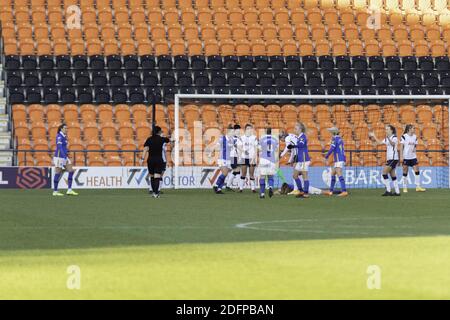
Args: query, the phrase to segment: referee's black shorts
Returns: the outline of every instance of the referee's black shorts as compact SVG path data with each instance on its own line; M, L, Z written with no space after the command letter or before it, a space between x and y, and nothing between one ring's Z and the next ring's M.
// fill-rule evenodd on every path
M161 159L149 159L148 164L148 168L149 174L153 175L154 174L161 174L165 171L166 167L166 166L165 162Z

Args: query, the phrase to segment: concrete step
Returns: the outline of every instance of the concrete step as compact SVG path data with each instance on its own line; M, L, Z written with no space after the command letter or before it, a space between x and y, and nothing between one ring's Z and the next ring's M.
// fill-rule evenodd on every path
M12 152L0 152L0 166L8 166L12 165L12 162L13 156Z
M8 125L9 121L7 120L0 119L0 132L8 132L9 130Z
M0 145L4 145L9 146L5 149L9 149L11 140L11 136L10 132L0 132Z

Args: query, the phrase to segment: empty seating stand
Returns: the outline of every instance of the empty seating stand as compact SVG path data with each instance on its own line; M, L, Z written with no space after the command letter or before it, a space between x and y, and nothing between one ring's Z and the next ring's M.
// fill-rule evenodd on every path
M371 28L367 25L369 1L351 0L320 1L316 0L203 0L199 1L121 0L3 0L0 5L8 97L10 103L108 103L112 104L161 102L165 104L173 102L174 93L267 94L450 94L450 67L448 42L450 38L449 13L443 1L402 2L379 1L381 12L379 28Z
M415 124L420 141L418 150L429 152L419 152L420 161L423 166L440 166L447 165L448 158L441 152L430 151L448 150L448 107L440 105L378 105L308 104L294 105L290 104L278 105L243 104L233 105L190 104L182 107L180 128L186 129L182 134L189 135L193 147L194 121L202 121L203 134L210 129L221 130L232 123L252 123L257 130L270 126L275 129L282 129L292 132L296 123L302 120L307 126L314 167L326 165L320 152L329 146L331 137L327 129L334 125L339 127L346 144L349 161L353 165L372 166L381 165L384 161L384 152L359 152L360 150L373 151L378 149L368 137L369 130L375 131L378 136L383 136L386 124L394 124L400 132L406 124ZM96 105L86 104L79 106L72 104L61 105L53 104L47 105L33 104L28 106L20 105L13 105L13 119L15 136L19 150L38 150L43 151L54 150L57 127L63 122L67 123L70 148L76 165L104 166L134 166L139 155L134 152L142 149L144 141L150 134L150 126L152 114L150 107L142 104L130 105L120 104L115 106L107 104ZM174 105L165 106L157 104L155 119L166 135L174 129ZM51 152L30 152L18 154L18 165L51 165ZM204 160L193 152L186 156L181 157L184 165L205 165ZM208 142L202 138L196 140L204 151Z

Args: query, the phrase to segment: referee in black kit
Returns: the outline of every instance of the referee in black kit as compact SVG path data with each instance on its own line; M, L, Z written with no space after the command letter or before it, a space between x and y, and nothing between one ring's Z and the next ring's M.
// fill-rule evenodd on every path
M153 192L153 198L159 198L160 196L159 188L162 175L166 168L166 165L164 151L165 150L164 145L171 142L167 137L161 137L162 130L160 126L155 126L153 131L152 136L147 139L144 145L144 149L141 161L141 166L148 154L147 162L149 174L151 179L151 185Z

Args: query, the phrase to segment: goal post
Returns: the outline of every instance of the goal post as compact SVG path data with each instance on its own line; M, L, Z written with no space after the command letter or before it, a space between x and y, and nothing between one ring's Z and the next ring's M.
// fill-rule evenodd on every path
M240 117L238 109L248 108L248 123L255 125L258 110L255 105L269 107L255 128L260 130L266 125L291 134L292 123L283 112L290 105L297 109L297 116L292 122L306 122L310 129L312 140L317 142L313 158L318 160L311 165L321 167L324 171L327 166L321 153L327 148L328 136L324 126L331 125L341 127L345 132L344 141L348 143L347 167L352 167L353 171L349 173L349 177L368 174L367 167L373 167L371 175L382 167L382 147L372 150L365 140L368 131L377 131L382 139L382 128L391 123L397 128L399 137L402 135L405 125L410 123L417 127L417 137L422 141L422 136L427 138L426 143L420 143L417 149L420 167L429 167L430 174L425 177L431 181L429 187L450 188L450 155L448 151L448 144L450 131L449 118L450 95L258 95L236 94L175 94L174 99L174 126L172 136L174 140L172 151L173 168L172 172L174 189L194 187L209 187L215 178L213 171L217 165L205 150L205 132L208 132L207 137L211 142L211 135L220 135L228 124L239 123L243 129L247 122ZM212 125L203 126L203 111L216 107L217 119L216 128ZM376 188L382 185L369 179L350 186L356 188ZM201 186L184 183L194 176L202 180ZM231 116L227 118L222 112L224 104L231 110ZM209 178L210 183L203 183ZM206 172L212 172L209 177Z

